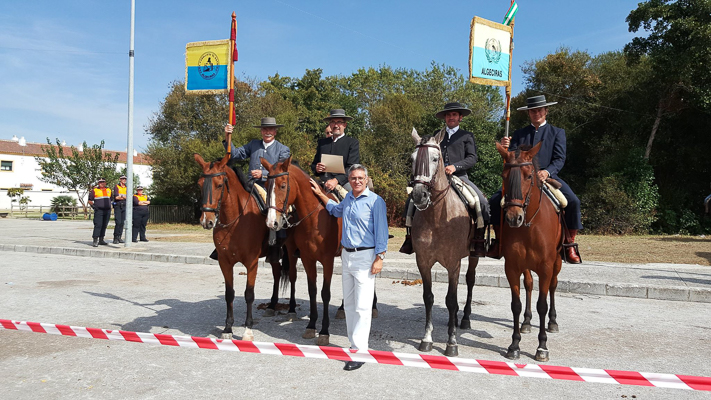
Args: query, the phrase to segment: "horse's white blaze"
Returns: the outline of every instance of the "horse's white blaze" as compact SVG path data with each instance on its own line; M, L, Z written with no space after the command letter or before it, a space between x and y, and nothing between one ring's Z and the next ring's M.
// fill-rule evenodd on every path
M269 196L269 209L267 215L267 219L266 223L268 228L276 228L276 210L272 207L275 207L275 199L274 186L272 183L271 188L271 192Z

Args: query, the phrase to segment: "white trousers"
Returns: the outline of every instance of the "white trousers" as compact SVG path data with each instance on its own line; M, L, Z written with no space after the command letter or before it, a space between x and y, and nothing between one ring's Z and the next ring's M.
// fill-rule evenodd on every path
M351 349L362 351L367 351L372 317L372 305L374 296L375 276L370 271L376 256L374 249L352 252L348 252L344 249L341 254L342 260L342 279L344 306L346 317L347 331Z

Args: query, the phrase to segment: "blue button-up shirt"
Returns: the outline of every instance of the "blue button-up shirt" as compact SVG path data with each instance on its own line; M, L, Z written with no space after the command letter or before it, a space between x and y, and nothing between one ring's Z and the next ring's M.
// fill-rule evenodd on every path
M374 247L376 255L387 251L388 231L386 204L381 197L366 188L356 199L350 191L341 203L336 203L332 200L328 201L326 208L331 215L342 218L342 237L341 244L345 247L351 248L366 247Z

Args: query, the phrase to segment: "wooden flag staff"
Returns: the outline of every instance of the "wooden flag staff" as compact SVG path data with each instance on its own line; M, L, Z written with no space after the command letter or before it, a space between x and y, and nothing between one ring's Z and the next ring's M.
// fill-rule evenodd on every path
M230 41L230 60L228 66L228 80L229 102L229 124L233 126L236 124L236 117L234 107L234 63L237 59L235 56L237 52L235 51L236 33L236 14L234 11L232 15ZM231 155L231 133L228 133L226 137L226 154Z

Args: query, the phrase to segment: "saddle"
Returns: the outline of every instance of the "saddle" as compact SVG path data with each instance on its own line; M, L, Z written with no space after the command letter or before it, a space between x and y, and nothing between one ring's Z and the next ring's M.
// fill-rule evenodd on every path
M239 180L245 190L250 193L255 200L258 206L259 210L262 215L266 215L268 208L266 204L266 190L259 185L255 184L254 180L247 179L245 175L241 171L237 172L236 166L234 169Z
M560 214L562 210L566 208L568 204L567 200L563 194L560 190L561 184L553 179L548 178L542 186L542 190L546 195L554 206L558 214ZM506 200L502 197L500 205L503 209Z
M484 228L484 225L480 202L477 194L469 185L463 182L460 178L455 175L450 175L451 184L458 196L467 207L470 216L476 223L476 228L479 229Z

